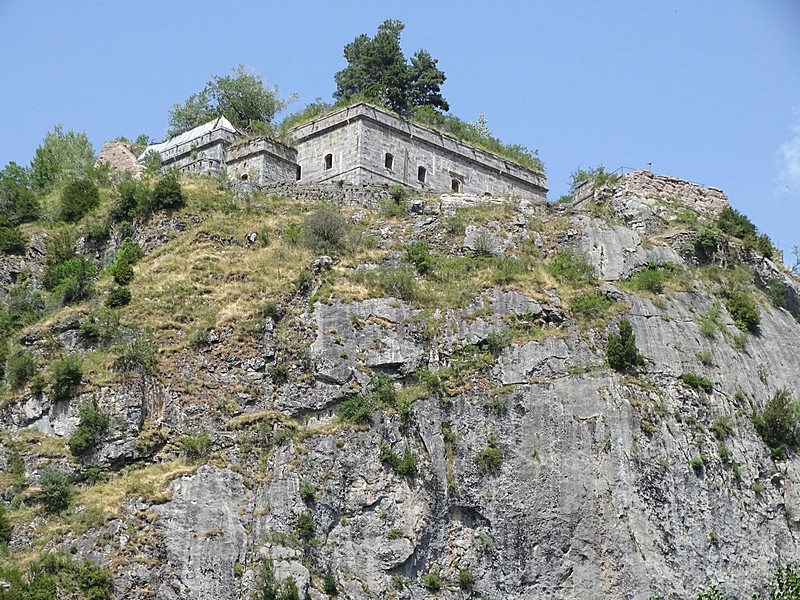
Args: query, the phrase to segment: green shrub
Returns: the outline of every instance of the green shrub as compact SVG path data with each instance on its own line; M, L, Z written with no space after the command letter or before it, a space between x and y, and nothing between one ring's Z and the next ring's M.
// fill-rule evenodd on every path
M777 307L782 308L789 308L789 288L781 279L776 277L771 280L765 289L765 293L772 304Z
M21 233L18 228L14 227L0 226L0 253L20 255L25 254L27 241Z
M511 345L512 340L510 332L506 330L500 330L498 331L490 331L487 335L484 343L483 344L491 355L496 358L501 354L503 350Z
M361 283L376 289L383 294L411 302L418 300L421 294L416 275L406 267L380 268L373 270L360 270L353 274L351 280L356 283Z
M752 417L755 427L762 439L770 448L775 458L783 458L787 455L787 451L796 447L797 441L795 434L795 430L800 422L800 403L792 400L790 391L785 387L776 392L772 398L766 403L763 410Z
M705 468L705 461L702 453L701 456L693 458L690 462L690 466L697 476L701 476Z
M67 399L72 396L75 390L81 383L83 374L82 363L80 356L76 355L69 355L61 359L54 360L50 365L51 377L51 393L53 401L58 401Z
M61 194L59 209L59 219L66 222L77 222L89 212L96 209L100 202L99 188L92 181L85 179L70 181L64 188Z
M442 584L442 580L440 574L437 570L430 570L422 579L422 585L430 591L435 592L441 590Z
M750 296L744 292L738 291L732 291L724 303L736 325L741 331L753 333L757 331L760 321L760 315L757 306Z
M664 290L664 284L669 278L671 273L661 268L654 266L650 266L640 271L628 279L628 284L634 289L642 291L646 291L655 294L661 294Z
M611 368L618 371L623 371L635 366L639 366L644 364L644 359L638 351L631 323L627 320L621 320L618 325L619 334L610 333L608 337L608 342L606 354L608 363Z
M95 267L84 258L75 257L47 268L43 276L42 283L45 288L61 298L62 302L66 304L77 302L87 298L92 294L94 287L94 277L96 273Z
M260 310L260 313L263 318L270 318L274 323L278 323L285 317L286 312L275 300L269 300L263 304Z
M57 513L66 509L70 504L74 495L74 490L71 477L68 473L59 469L52 467L47 467L42 472L39 483L40 490L38 498L43 505L46 511L52 513Z
M36 363L32 353L25 351L21 351L9 357L6 364L5 373L5 378L8 384L14 389L22 388L33 376L36 371Z
M69 439L68 445L73 455L80 456L98 445L102 440L108 429L110 420L109 415L100 409L96 399L93 398L80 404L78 411L79 419L79 424Z
M402 457L399 456L392 450L390 445L384 440L379 440L380 460L394 469L399 475L404 476L413 477L417 472L417 457L407 448L405 449Z
M693 240L693 246L695 255L701 264L710 262L716 251L718 243L717 236L713 229L705 227L696 234Z
M584 285L595 281L595 268L581 255L569 250L561 250L552 254L548 259L546 266L547 271L560 282L575 285Z
M338 416L340 420L356 424L370 425L372 421L372 409L368 402L362 396L354 395L345 399L339 407Z
M335 576L334 572L329 568L326 572L323 581L323 592L329 596L338 596L338 583Z
M158 371L159 357L158 348L148 335L136 338L124 344L115 347L114 351L117 357L115 363L115 368L125 371L131 370L137 367L142 367L148 374L155 375Z
M729 436L733 429L733 421L728 415L717 417L711 424L710 429L717 439L722 440Z
M181 452L188 458L190 462L196 463L207 459L211 454L213 447L212 441L209 435L205 430L199 433L188 433L184 435L181 441Z
M291 223L283 230L283 236L287 241L291 245L296 245L300 240L303 236L303 229L299 224L295 223Z
M766 258L771 259L774 252L774 248L770 238L766 233L754 236L748 236L744 238L743 243L744 248L758 253L762 255Z
M371 380L372 393L371 391L372 398L378 403L393 407L397 401L397 390L395 386L394 381L389 375L383 372L378 371L373 373Z
M475 583L475 578L473 574L469 570L465 569L460 569L459 571L458 582L459 588L463 590L469 590L473 588Z
M749 236L755 237L757 232L755 225L743 214L727 205L721 212L717 220L717 225L721 231L729 235L736 237L740 239L744 239Z
M299 493L301 500L305 503L310 503L314 502L316 495L316 489L314 485L308 482L302 482L299 488Z
M307 541L313 537L315 530L315 524L312 516L308 513L301 513L298 517L295 527L295 529L299 537Z
M115 262L118 263L122 262L131 265L137 264L144 254L140 245L130 237L126 237L122 243Z
M409 244L406 248L406 257L409 262L413 264L417 271L419 273L423 275L428 274L432 269L434 263L429 251L429 245L424 242L417 241Z
M115 286L111 291L104 301L104 305L108 308L113 309L128 305L131 300L131 294L130 289L126 286Z
M127 173L120 182L117 187L117 196L111 205L109 212L109 216L112 222L117 222L132 221L138 216L146 216L150 206L150 191L147 181L135 179Z
M125 286L130 284L134 277L134 271L130 263L126 261L121 261L118 259L113 265L111 269L112 278L117 285L121 286Z
M0 501L0 550L3 546L7 546L11 540L13 532L13 528L6 512L5 503Z
M706 378L693 373L685 373L680 376L680 380L689 387L702 390L710 394L713 390L713 382Z
M155 185L151 195L150 208L153 213L160 210L177 210L183 207L185 203L185 196L176 174L172 173L161 178Z
M333 253L341 251L344 247L349 230L349 224L342 214L334 208L323 208L312 213L305 219L303 224L304 242L308 247L317 252Z
M606 295L594 293L577 296L569 302L570 308L577 318L587 321L591 321L607 317L609 310L615 303L614 299Z

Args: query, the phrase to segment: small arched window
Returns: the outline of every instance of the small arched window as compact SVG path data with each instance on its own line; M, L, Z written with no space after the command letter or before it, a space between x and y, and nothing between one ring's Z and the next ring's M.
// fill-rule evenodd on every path
M329 154L325 155L325 169L328 170L332 168L332 154Z
M241 175L241 180L244 181L248 180L248 175L249 174L245 173Z
M296 180L299 181L300 181L302 173L301 167L299 164L296 168Z
M457 193L461 191L462 184L460 180L459 179L453 178L451 181L451 191Z
M385 168L389 170L392 170L394 157L391 153L386 153L385 156Z
M421 184L426 182L426 178L427 172L426 168L422 166L418 167L418 180Z

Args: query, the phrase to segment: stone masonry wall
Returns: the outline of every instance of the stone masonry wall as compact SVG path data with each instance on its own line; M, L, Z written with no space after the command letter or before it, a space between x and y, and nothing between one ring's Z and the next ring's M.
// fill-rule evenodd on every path
M143 167L139 164L135 155L133 154L125 143L118 141L109 141L103 145L96 161L97 164L107 164L110 166L112 175L116 178L120 178L124 173L129 172L136 178L140 177Z
M712 187L707 187L676 178L655 174L648 171L640 170L625 174L621 177L616 191L625 195L645 197L654 197L665 200L678 200L690 208L703 215L715 218L729 202L725 193L719 189Z
M350 183L401 183L420 190L444 192L451 191L454 178L459 181L460 192L545 198L547 180L543 174L534 172L479 149L472 147L447 136L412 123L375 107L362 103L347 108L297 128L294 132L302 174L301 181L341 180ZM419 180L419 167L425 168L424 182ZM327 168L325 156L331 154L331 167ZM386 154L392 154L391 166L387 167Z
M227 152L227 173L230 178L236 180L242 180L245 175L247 180L257 185L264 185L274 182L292 182L296 180L297 166L297 151L267 138L262 138L231 146Z

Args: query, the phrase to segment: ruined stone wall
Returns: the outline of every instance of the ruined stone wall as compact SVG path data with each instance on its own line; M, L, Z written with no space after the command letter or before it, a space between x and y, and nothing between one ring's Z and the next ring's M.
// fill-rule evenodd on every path
M712 187L705 187L701 185L672 177L655 174L648 171L640 170L622 175L617 187L617 193L631 196L650 197L670 201L679 201L700 214L711 217L716 218L724 207L728 205L728 198L722 190Z
M547 181L543 174L534 172L479 149L472 147L447 136L412 123L375 107L362 103L347 108L297 128L294 135L298 148L298 162L302 169L302 181L342 180L349 183L401 183L420 190L442 192L453 191L453 180L457 180L460 192L545 198ZM332 154L332 165L326 169L325 157ZM420 180L419 167L425 168L424 181ZM392 155L391 165L387 166L387 153Z
M136 157L130 150L125 143L118 141L109 141L103 145L97 159L96 164L108 164L111 170L111 174L115 179L119 179L124 173L131 173L136 179L140 176L143 170Z
M247 180L257 185L265 185L275 182L291 182L296 180L297 168L297 151L267 138L262 138L231 146L227 152L227 173L230 178L236 180Z

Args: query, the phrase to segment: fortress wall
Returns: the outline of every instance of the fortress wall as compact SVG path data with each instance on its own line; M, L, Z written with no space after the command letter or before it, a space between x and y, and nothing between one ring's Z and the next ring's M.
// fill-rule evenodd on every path
M298 161L302 168L302 181L342 180L351 183L401 183L420 190L444 192L451 191L453 179L457 179L461 185L460 191L471 193L488 193L494 195L513 195L542 198L546 196L546 179L543 174L534 172L450 137L409 122L368 104L360 103L294 129L294 135L298 148ZM324 155L333 153L332 169L325 170ZM421 166L426 169L424 182L419 181L417 169ZM386 166L386 153L393 154L392 168Z
M274 182L293 182L296 178L297 166L296 159L297 151L267 138L261 138L256 140L229 147L227 154L227 174L231 179L240 180L246 175L248 180L258 185L264 185Z
M331 123L331 127L322 130L312 131L301 141L297 142L297 163L301 169L301 182L342 180L349 183L360 184L359 169L361 165L359 155L359 146L362 135L362 125L360 121L350 121L344 120L336 123ZM325 157L328 153L332 155L331 168L326 168Z
M712 187L705 187L698 184L675 178L656 174L643 170L624 174L620 179L617 193L645 197L653 197L666 200L678 200L690 208L701 214L716 218L724 207L728 205L728 198L722 190Z

